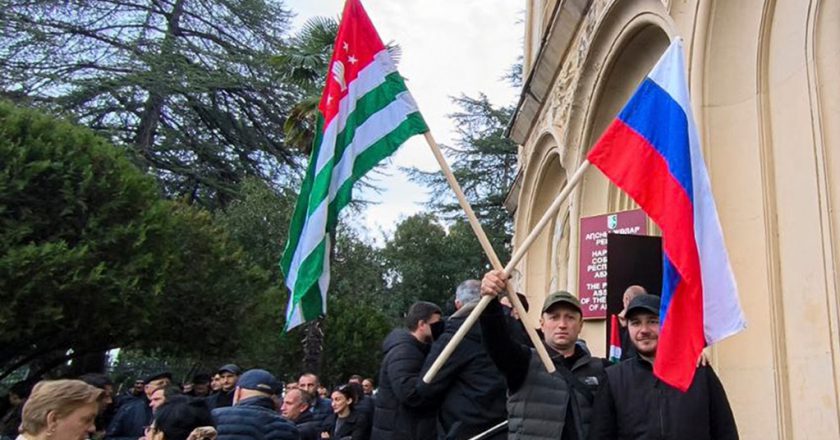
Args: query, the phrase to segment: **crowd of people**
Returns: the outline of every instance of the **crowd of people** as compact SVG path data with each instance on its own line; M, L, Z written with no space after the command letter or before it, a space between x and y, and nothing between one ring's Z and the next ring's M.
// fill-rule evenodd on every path
M77 379L40 381L30 390L18 383L9 392L9 407L0 420L0 433L10 439L211 440L283 440L348 439L353 440L584 439L738 439L737 428L722 385L707 363L699 361L693 384L684 393L658 380L653 374L659 331L659 298L634 285L627 289L620 318L625 360L613 365L591 353L579 336L583 323L581 305L575 296L562 290L547 295L542 305L539 334L556 370L549 374L526 333L523 322L501 294L506 291L507 277L501 271L490 271L482 281L468 280L457 287L454 299L455 313L445 319L439 305L419 300L406 313L404 327L395 329L383 340L383 357L375 390L374 379L354 375L329 393L313 372L302 373L296 382L282 384L266 369L242 370L235 364L222 365L214 374L196 374L190 382L175 386L171 373L163 370L136 381L128 392L115 396L113 383L103 374L88 374ZM492 298L475 325L428 384L422 380L483 296Z

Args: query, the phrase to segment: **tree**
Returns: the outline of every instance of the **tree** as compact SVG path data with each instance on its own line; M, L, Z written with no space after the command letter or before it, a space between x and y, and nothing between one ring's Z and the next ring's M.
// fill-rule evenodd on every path
M283 314L288 294L282 282L277 264L287 236L289 219L294 203L294 194L276 191L258 180L248 180L243 186L242 197L217 214L217 221L245 250L246 258L270 273L271 285L260 293L238 299L251 304L236 324L237 349L232 356L245 365L257 365L277 371L294 374L303 371L319 371L324 381L341 380L346 371L361 371L371 375L375 373L381 341L391 324L380 307L384 297L384 262L379 250L363 240L351 228L340 228L333 251L330 292L328 298L328 314L318 326L295 329L288 333L283 333L284 319ZM317 340L301 344L303 337L312 338L312 331L317 331Z
M483 93L477 98L463 96L452 99L462 110L449 116L456 124L457 139L455 147L443 146L444 150L453 160L452 169L499 257L503 263L509 259L512 234L511 216L505 211L504 202L517 174L517 146L504 136L505 127L512 116L513 107L494 107ZM464 214L442 174L438 172L426 172L416 169L409 169L411 179L430 187L429 209L447 219L464 218Z
M17 109L5 102L0 107L0 298L0 379L27 364L34 375L66 364L68 360L117 347L153 348L169 354L199 355L208 347L231 350L226 322L236 322L241 311L234 300L266 288L267 274L244 259L242 251L201 209L161 199L154 180L137 169L117 149L89 131L35 112Z
M421 213L407 218L398 225L391 240L387 242L382 252L386 259L391 279L391 294L388 301L388 315L393 316L400 316L406 312L410 304L418 300L431 301L443 307L449 305L452 293L460 281L461 262L456 260L451 253L452 249L445 229L436 219L434 215L429 213Z
M0 363L6 371L56 351L74 349L76 353L108 349L112 341L125 342L140 337L140 328L123 324L150 319L143 304L146 297L160 293L163 285L163 268L156 256L165 252L163 237L166 233L166 210L158 202L158 193L153 181L134 168L118 151L88 131L58 122L31 111L20 111L6 103L0 103L0 213L2 254L0 258L0 300L4 305L0 313Z
M283 74L269 60L284 49L284 37L291 16L278 0L229 1L225 0L101 0L97 1L7 0L0 2L0 20L3 31L0 38L0 90L7 95L26 99L74 116L81 123L105 134L114 142L129 148L135 161L158 177L167 193L211 206L224 206L237 191L237 184L247 175L266 180L284 179L290 165L296 164L295 152L285 146L282 129L288 109L301 97L299 91L282 80Z
M393 324L382 305L389 300L385 287L385 261L380 250L362 239L358 233L349 227L339 228L333 252L330 289L328 300L328 314L324 320L323 365L320 372L327 383L340 383L347 380L349 374L372 376L377 375L381 357L381 343Z
M301 97L291 110L284 126L286 141L291 145L302 151L307 152L311 150L315 135L318 107L339 24L335 19L323 17L314 17L306 22L282 53L272 60L284 74L284 78L301 89Z
M230 357L245 365L251 365L286 373L299 371L302 352L300 341L302 334L298 328L287 334L283 330L285 322L284 311L287 300L287 291L283 285L278 263L287 237L288 227L296 196L290 192L279 191L256 179L249 179L244 182L240 198L232 203L223 211L217 212L216 221L244 250L244 257L267 273L267 283L263 289L237 299L243 303L244 312L236 323L231 323L231 332L236 341L236 349L229 353Z

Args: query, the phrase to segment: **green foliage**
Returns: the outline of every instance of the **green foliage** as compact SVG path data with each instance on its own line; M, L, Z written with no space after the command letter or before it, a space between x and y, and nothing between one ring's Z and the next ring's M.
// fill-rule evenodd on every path
M203 210L160 199L154 180L137 170L117 149L89 131L32 111L17 109L6 103L0 103L0 301L5 305L0 311L0 377L34 361L44 372L63 364L65 359L118 347L131 346L159 350L164 354L207 355L209 346L221 352L233 349L229 325L237 322L246 299L267 289L269 273L245 259L242 249Z
M455 288L464 280L479 277L487 268L483 254L467 223L456 222L448 232L439 222L434 214L422 213L407 218L398 225L392 239L388 241L382 252L387 262L388 274L391 280L391 294L388 299L387 311L390 316L400 317L413 302L420 300L432 301L442 307L445 311L451 311Z
M328 297L328 312L323 325L324 334L322 368L322 380L334 384L345 382L352 373L371 377L377 374L381 357L381 343L391 327L392 322L381 304L389 302L384 283L385 275L385 264L381 250L366 242L351 228L339 228L333 252L330 293Z
M244 312L236 323L230 323L231 338L236 340L236 349L228 352L230 357L243 365L259 366L274 371L293 374L299 370L302 350L300 343L300 329L287 334L283 332L287 293L282 284L278 263L286 238L289 221L295 200L293 194L278 192L259 180L251 179L245 182L242 188L242 197L217 214L216 220L244 250L244 257L267 275L261 289L253 291L252 295L236 298Z
M146 298L160 296L164 285L164 268L158 256L165 253L167 226L166 210L158 201L158 194L153 181L134 168L118 151L90 132L30 111L18 110L6 103L0 103L0 245L0 300L4 305L0 312L0 365L15 359L72 346L78 351L99 350L140 338L143 330L131 323L151 320L144 303Z
M282 80L281 72L269 60L284 49L290 15L279 0L126 1L122 0L74 1L0 1L0 66L3 72L0 82L0 92L66 113L132 151L132 158L158 178L168 195L182 196L210 207L224 206L237 193L237 185L245 176L256 176L267 181L285 178L297 157L284 143L282 128L289 108L302 96L297 87Z
M477 98L462 96L452 100L462 109L449 117L456 123L458 139L454 147L445 145L444 149L453 161L451 166L455 175L500 259L503 263L509 259L512 234L512 221L504 206L504 201L515 179L517 171L517 146L503 135L513 111L513 107L494 107L483 93ZM411 179L430 187L430 210L450 220L464 218L464 214L442 174L438 172L426 172L416 169L409 169Z

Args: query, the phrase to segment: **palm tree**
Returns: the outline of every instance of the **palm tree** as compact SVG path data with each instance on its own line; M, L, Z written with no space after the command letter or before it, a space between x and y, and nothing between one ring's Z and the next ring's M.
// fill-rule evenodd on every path
M308 20L301 29L290 41L285 51L272 61L284 71L284 80L298 87L301 92L301 98L291 109L284 124L285 139L288 146L308 154L313 143L319 101L338 28L338 21L332 18L322 17L315 17Z

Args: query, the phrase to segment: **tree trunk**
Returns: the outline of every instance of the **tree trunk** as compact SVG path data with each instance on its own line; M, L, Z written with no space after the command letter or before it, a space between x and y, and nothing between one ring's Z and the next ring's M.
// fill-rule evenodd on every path
M70 366L69 373L71 377L77 377L87 373L104 373L105 371L107 358L107 352L101 351L103 352L96 352L83 355L73 360Z
M155 135L161 116L167 93L159 90L149 90L149 96L144 105L134 142L146 158L150 158ZM167 21L167 33L161 45L161 51L164 56L172 55L174 40L180 32L180 20L183 13L185 0L177 0L173 6L173 10L169 15ZM157 77L164 78L169 74L169 69L165 64L161 66L152 66Z
M302 341L303 345L303 371L310 372L320 375L321 362L323 347L323 332L321 328L322 317L305 324L306 328L305 334Z

